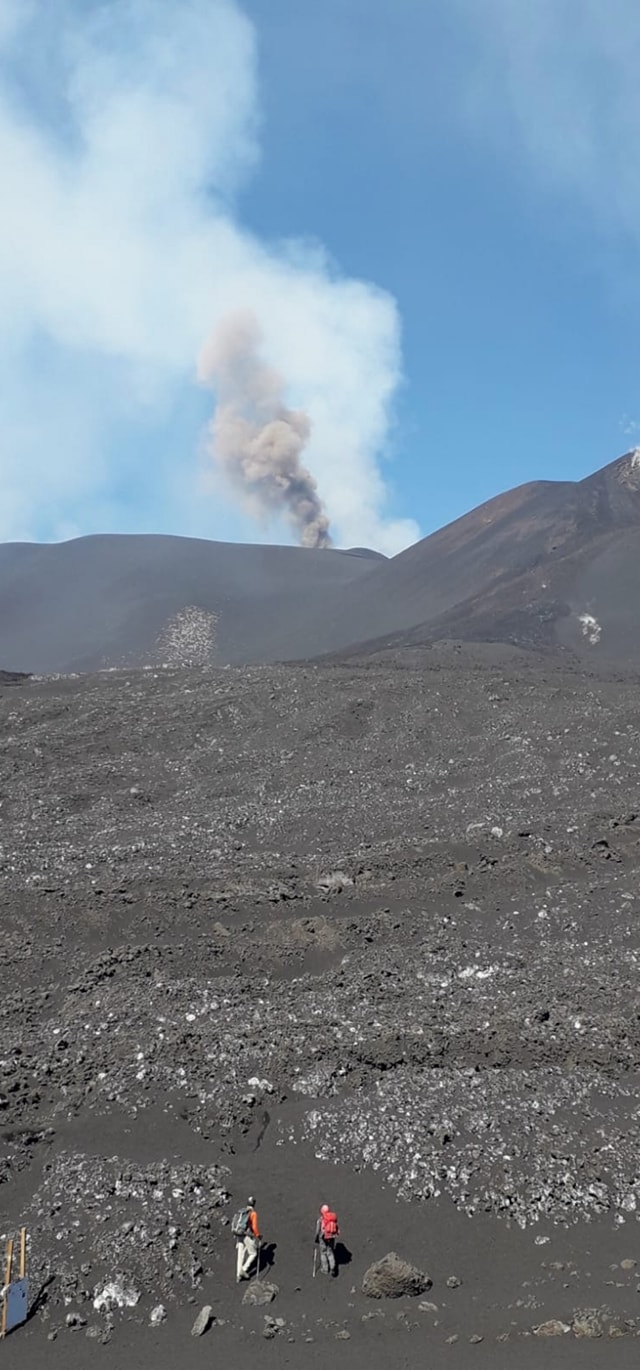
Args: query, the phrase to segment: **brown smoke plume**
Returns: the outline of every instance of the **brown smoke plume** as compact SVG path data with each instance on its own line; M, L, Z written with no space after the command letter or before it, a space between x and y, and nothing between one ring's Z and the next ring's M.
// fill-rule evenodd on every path
M198 379L213 388L217 399L215 414L210 426L210 448L212 456L231 484L257 512L265 514L284 513L303 546L321 548L330 547L329 521L319 497L315 480L301 461L301 454L310 434L310 422L305 412L287 409L283 401L284 382L279 374L265 363L260 354L261 332L257 321L250 311L237 311L223 319L203 349L198 362Z

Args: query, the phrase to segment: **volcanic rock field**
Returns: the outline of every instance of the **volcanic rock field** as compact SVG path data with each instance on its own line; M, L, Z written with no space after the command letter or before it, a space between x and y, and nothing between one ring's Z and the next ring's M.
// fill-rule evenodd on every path
M636 670L509 646L444 643L330 662L234 667L156 668L57 678L4 676L0 682L0 874L2 882L2 995L0 1001L0 1233L28 1228L31 1317L0 1348L3 1365L67 1370L259 1364L388 1367L636 1366L640 1349L640 892L639 692ZM255 1194L264 1244L259 1285L237 1286L230 1218L251 1192ZM366 1269L392 1251L427 1274L432 1284L422 1296L372 1300L362 1290ZM342 1232L337 1279L312 1274L314 1218L323 1200L337 1207ZM191 1338L192 1324L208 1305L207 1331Z

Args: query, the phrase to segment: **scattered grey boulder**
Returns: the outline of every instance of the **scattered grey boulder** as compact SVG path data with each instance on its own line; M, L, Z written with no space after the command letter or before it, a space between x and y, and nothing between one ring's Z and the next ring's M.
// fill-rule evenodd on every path
M428 1291L432 1285L432 1281L427 1274L403 1260L396 1252L390 1252L379 1261L372 1264L365 1273L362 1284L362 1292L368 1297L377 1299L410 1296L418 1296Z
M586 1339L595 1339L600 1338L603 1334L602 1326L599 1315L596 1310L589 1310L575 1316L572 1325L572 1331L577 1338Z
M160 1304L152 1308L150 1315L150 1326L158 1326L166 1320L167 1314L164 1305Z
M261 1093L273 1094L274 1090L274 1086L268 1079L264 1078L262 1079L256 1076L252 1076L247 1082L249 1087L254 1089Z
M212 1307L206 1304L201 1310L196 1319L191 1330L191 1336L201 1336L208 1330L211 1324L213 1313Z
M262 1334L266 1339L271 1339L286 1327L286 1321L283 1317L275 1318L265 1314L264 1316L265 1324Z
M446 1284L449 1289L455 1289L461 1287L462 1282L460 1278L454 1275L452 1275L447 1279Z
M87 1325L87 1319L77 1312L69 1312L66 1316L66 1326L69 1328L79 1328Z
M245 1291L242 1301L244 1305L248 1305L261 1306L270 1303L276 1298L280 1288L274 1283L257 1279L254 1279L249 1285Z
M570 1332L571 1326L557 1319L551 1319L533 1328L533 1335L539 1337L545 1337L560 1336Z
M93 1305L96 1311L107 1313L117 1309L133 1307L139 1302L140 1294L134 1286L128 1283L125 1276L121 1274L117 1274L114 1279L98 1287L94 1291Z

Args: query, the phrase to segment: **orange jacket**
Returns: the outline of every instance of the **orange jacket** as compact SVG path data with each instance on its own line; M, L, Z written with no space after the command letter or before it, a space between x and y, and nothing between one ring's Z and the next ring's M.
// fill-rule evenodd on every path
M254 1238L259 1239L260 1236L257 1213L255 1209L249 1209L248 1214L249 1228Z

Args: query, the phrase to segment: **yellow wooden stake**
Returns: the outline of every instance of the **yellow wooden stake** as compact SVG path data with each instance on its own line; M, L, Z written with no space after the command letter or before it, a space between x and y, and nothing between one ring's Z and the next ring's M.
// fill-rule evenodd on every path
M13 1257L14 1240L12 1237L7 1240L6 1253L5 1284L8 1285L11 1281Z

